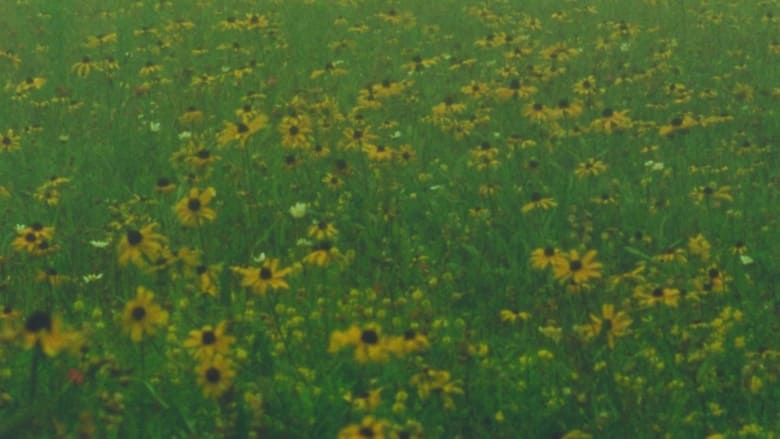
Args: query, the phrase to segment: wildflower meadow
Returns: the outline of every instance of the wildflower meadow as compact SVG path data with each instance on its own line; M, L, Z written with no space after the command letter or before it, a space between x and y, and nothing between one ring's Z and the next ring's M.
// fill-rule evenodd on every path
M780 0L693 0L434 0L6 0L0 5L0 438L533 438L780 438L780 301L780 228Z

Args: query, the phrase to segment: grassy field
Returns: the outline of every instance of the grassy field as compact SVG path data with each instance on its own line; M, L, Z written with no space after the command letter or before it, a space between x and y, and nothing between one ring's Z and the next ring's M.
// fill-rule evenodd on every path
M0 438L626 438L776 438L780 427L779 259L780 125L780 5L777 0L423 1L10 0L0 5L0 305Z

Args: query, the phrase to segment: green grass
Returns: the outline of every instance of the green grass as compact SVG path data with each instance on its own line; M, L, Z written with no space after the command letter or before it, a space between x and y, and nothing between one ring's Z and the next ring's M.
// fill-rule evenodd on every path
M21 0L0 6L2 33L0 112L0 285L4 310L0 324L0 437L367 437L619 437L777 437L777 366L778 200L778 2L747 4L731 1L598 1L590 11L583 2L411 2L324 1L56 2ZM183 345L190 332L227 321L225 337L236 337L214 367L226 385L204 395L202 359ZM214 188L214 219L186 228L174 209L194 189ZM152 222L164 239L137 263L120 264L120 242ZM268 121L244 140L219 141L246 104ZM311 262L319 241L308 230L321 220L336 227L334 258L323 267ZM126 329L132 308L143 307L156 330L135 343ZM282 144L292 116L311 128L306 146ZM263 294L248 285L273 258L280 279ZM527 115L534 103L555 110L563 99L580 109L567 118L546 111L539 122ZM532 267L532 252L548 247L557 251L556 269ZM363 130L378 136L367 146L349 147L346 130ZM610 109L631 119L613 131L597 128ZM536 91L527 97L500 99L513 80ZM49 238L34 235L25 249L24 236L35 223L55 229ZM138 286L154 291L153 304L134 302ZM576 174L590 158L607 167L584 176ZM176 183L170 194L154 191L162 176ZM208 295L198 273L208 269L215 294ZM180 121L190 106L202 111L201 121ZM574 87L588 77L595 94L578 94ZM472 81L487 85L483 96L466 95ZM394 151L386 161L375 159L376 144ZM199 259L188 265L183 247L199 251ZM86 57L93 63L84 76L74 66ZM308 206L302 219L289 212L297 202ZM550 204L522 209L538 195ZM442 117L434 109L447 101L454 106ZM91 47L86 42L112 34L116 37ZM414 58L436 62L415 70ZM419 343L400 348L405 333ZM352 343L369 349L363 362ZM251 13L268 21L251 28ZM101 64L109 57L118 63L114 71ZM238 268L259 270L244 280ZM674 118L691 126L674 131ZM28 77L46 80L25 88ZM153 317L157 304L168 319ZM660 260L677 250L676 261ZM566 281L575 271L579 285ZM343 184L329 187L331 175Z

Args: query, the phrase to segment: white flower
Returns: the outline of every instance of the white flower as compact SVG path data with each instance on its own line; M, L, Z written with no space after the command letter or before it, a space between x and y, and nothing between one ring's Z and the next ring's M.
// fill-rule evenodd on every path
M92 240L90 241L89 242L91 246L98 248L104 248L108 246L110 242L106 241Z
M743 265L748 265L753 263L754 261L750 256L744 255L740 255L740 260Z
M263 262L266 258L266 254L263 252L262 252L257 256L252 256L252 258L255 263L259 263Z
M310 247L312 246L312 242L310 240L303 238L299 238L296 243L297 246L302 247Z
M308 207L307 203L299 202L290 207L289 212L293 218L298 219L302 218L306 215Z
M183 131L178 134L178 138L181 140L189 139L192 137L192 133L189 131Z
M82 276L84 283L90 283L99 280L103 277L103 273L98 273L94 274L89 274Z
M160 131L161 124L158 122L149 122L149 127L150 131L155 133Z
M15 227L15 229L17 233L21 233L22 231L26 229L26 225L22 224L16 224Z

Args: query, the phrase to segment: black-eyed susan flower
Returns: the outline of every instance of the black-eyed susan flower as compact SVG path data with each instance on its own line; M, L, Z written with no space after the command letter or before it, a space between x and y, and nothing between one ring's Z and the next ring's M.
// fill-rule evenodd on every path
M25 79L16 85L15 90L16 95L26 95L29 91L34 90L39 90L47 83L47 79L45 77L37 76L30 76Z
M282 145L291 148L307 148L311 146L312 140L311 133L312 135L311 121L309 117L305 115L300 114L295 116L287 116L282 119L278 128L282 138Z
M158 193L169 193L176 189L176 185L174 181L167 177L159 177L156 181L154 188L154 191Z
M244 18L240 22L240 27L246 30L258 30L267 28L269 26L270 22L266 16L262 14L254 13L247 13Z
M417 389L418 396L422 399L426 399L433 395L438 395L443 401L444 409L451 410L455 408L454 395L464 394L461 381L452 379L450 371L444 370L438 370L429 368L425 368L423 371L413 375L409 383Z
M553 119L572 119L580 116L583 110L582 104L578 100L560 99L555 107L551 111Z
M222 269L222 264L215 264L207 265L199 264L192 268L192 273L194 276L197 283L195 288L199 293L213 297L217 297L219 294L219 274Z
M0 152L9 152L17 150L20 148L20 144L21 136L15 133L15 130L10 129L5 132L7 133L0 135Z
M320 240L331 239L335 238L338 233L338 231L333 224L323 220L312 222L312 224L308 230L308 236Z
M94 70L99 69L99 64L97 63L88 56L84 56L80 61L76 63L71 66L71 71L75 73L78 77L83 78L87 77Z
M183 346L188 349L196 360L205 361L210 359L217 355L227 356L230 352L231 345L235 342L235 337L226 334L227 321L222 321L214 327L210 324L198 329L190 331L187 339L183 342Z
M417 353L426 350L430 344L429 340L426 334L420 331L412 329L408 329L400 336L389 337L388 345L388 351L397 356L404 356L408 354Z
M594 176L599 175L607 171L607 165L600 160L594 158L590 158L578 164L574 172L577 177L582 178L589 176Z
M709 241L700 233L688 239L688 249L691 254L697 256L706 261L710 258L710 251L712 247Z
M162 72L163 66L152 61L147 61L141 68L139 71L139 75L142 77L148 76L153 74Z
M532 192L530 197L530 201L523 205L521 208L522 213L527 213L535 209L549 210L550 209L557 206L557 202L551 197L546 197L538 192Z
M498 87L493 92L496 98L500 100L519 99L526 99L534 95L538 90L536 87L526 82L522 82L518 79L512 79L507 85Z
M329 172L324 175L321 181L327 188L332 190L336 190L340 188L344 185L344 180L339 176L335 174Z
M190 106L177 118L181 124L190 124L202 121L205 114L195 106Z
M259 114L247 122L225 122L223 130L220 131L217 137L217 141L218 145L223 146L233 142L237 142L244 147L248 139L253 135L265 127L268 121L268 117L263 114Z
M361 149L366 146L372 144L379 136L371 132L371 128L367 126L364 127L347 128L342 132L343 136L343 140L339 145L344 149Z
M334 246L332 241L328 240L323 240L315 244L309 254L304 257L303 262L307 264L323 267L328 266L332 260L340 260L342 256L337 247Z
M135 265L142 268L146 266L149 261L156 259L163 249L163 245L167 242L167 238L155 231L159 225L152 223L140 229L128 229L120 239L117 246L118 254L118 261L120 266L124 266L131 262Z
M232 385L236 372L232 361L221 355L216 355L201 362L195 369L198 384L202 389L204 397L214 399L221 397Z
M696 187L690 194L691 198L693 198L697 204L700 203L705 202L709 203L711 200L726 201L732 202L734 198L731 192L731 187L727 185L718 187L713 183Z
M213 221L216 217L216 212L209 205L217 193L214 188L210 187L203 190L196 188L191 189L188 196L182 199L174 206L174 210L181 224L190 227L195 227L200 226L207 222Z
M17 235L12 242L12 247L17 251L24 251L30 253L34 253L38 250L41 243L46 243L50 242L54 234L54 228L49 226L44 226L41 224L36 222L29 226L21 228L17 231Z
M268 289L276 290L279 289L289 289L289 285L284 278L292 272L291 267L283 268L279 268L279 259L265 258L260 267L254 267L246 268L235 266L231 268L231 272L241 275L241 286L250 288L256 294L263 296L267 293Z
M538 102L534 102L525 105L522 112L523 116L529 120L536 123L540 123L545 122L551 119L553 112L549 109L543 104Z
M574 93L583 96L590 96L595 95L600 93L601 91L597 86L596 78L592 75L589 76L578 81L574 84L573 89Z
M630 128L632 125L632 121L628 114L628 110L618 111L611 108L605 108L602 112L600 117L593 120L590 126L593 131L608 134Z
M54 316L50 313L46 311L35 311L29 315L25 321L24 328L22 334L22 344L25 349L40 348L43 353L51 357L55 356L68 347L69 343L72 341L68 335L62 331L61 322L58 316Z
M677 307L680 299L680 293L679 289L666 287L645 285L637 285L633 291L633 296L642 307L651 307L660 304L671 307Z
M388 348L388 340L382 334L380 326L371 324L364 327L354 325L343 331L337 330L331 333L328 351L332 353L336 353L346 347L354 347L354 359L359 363L372 362L383 362L388 360L391 352Z
M602 264L595 260L597 254L597 250L589 250L581 258L577 250L571 250L568 254L563 253L560 259L553 263L553 269L554 277L562 282L572 280L577 284L582 284L587 282L592 279L601 277L601 272Z
M384 439L388 438L389 424L385 421L377 419L372 416L365 416L360 424L351 424L341 429L338 433L337 439L364 439L368 438L379 439Z
M677 133L684 133L688 132L690 128L695 126L698 122L691 116L686 114L684 115L673 118L668 124L660 126L658 130L660 136L665 137L669 137Z
M537 248L532 251L530 260L532 268L539 270L542 270L548 267L553 267L557 264L565 261L565 256L563 256L559 250L551 246L547 246L542 248Z
M363 151L369 159L374 162L381 162L388 161L392 159L394 155L394 150L391 148L384 145L375 145L367 145L363 147Z
M70 278L61 274L55 269L49 266L48 268L38 271L35 277L36 281L47 284L52 287L61 285L64 282Z
M616 338L628 335L630 332L629 326L632 324L632 320L625 311L615 312L614 304L603 304L601 308L601 315L590 313L590 322L576 328L578 332L588 340L603 335L606 337L608 346L612 349L614 349Z
M145 336L153 335L159 329L167 324L168 320L168 312L152 301L154 298L154 293L142 286L138 286L136 292L136 297L125 305L122 321L124 331L129 334L132 341L136 343L141 342Z
M375 410L381 403L381 394L382 388L361 392L348 392L344 395L344 399L356 410L362 412Z

